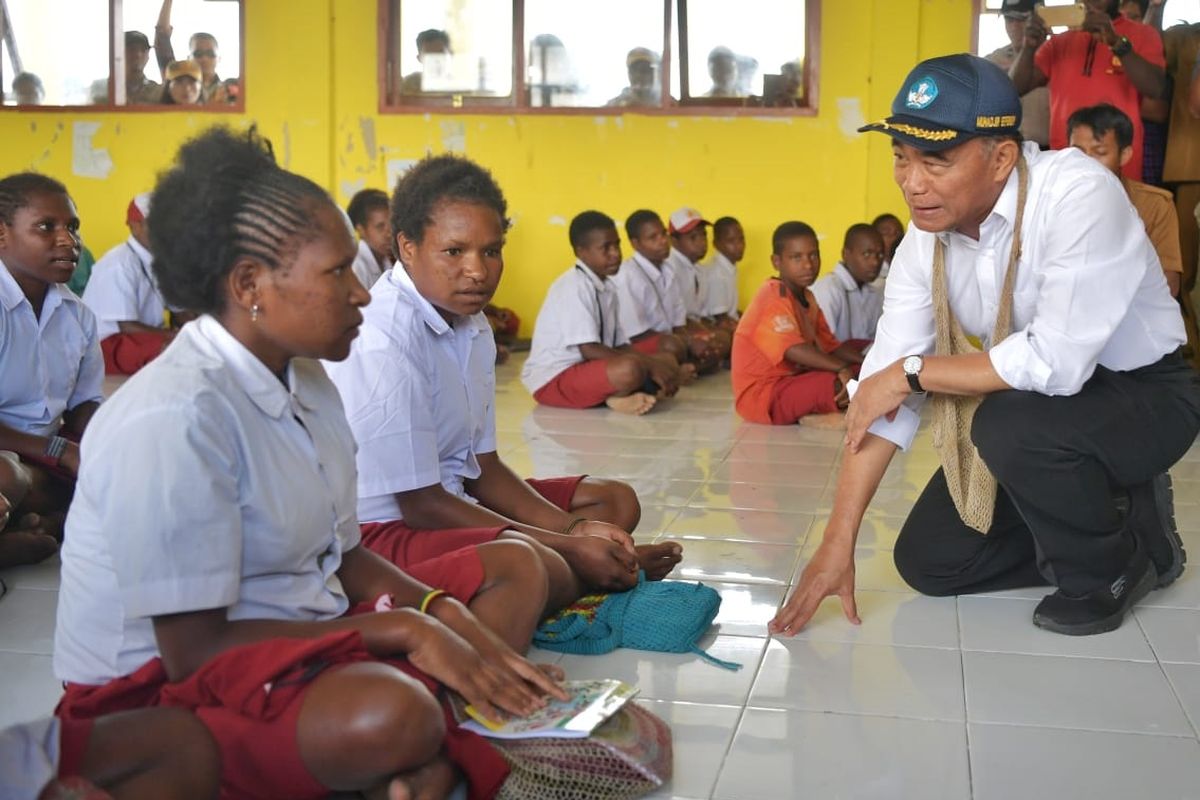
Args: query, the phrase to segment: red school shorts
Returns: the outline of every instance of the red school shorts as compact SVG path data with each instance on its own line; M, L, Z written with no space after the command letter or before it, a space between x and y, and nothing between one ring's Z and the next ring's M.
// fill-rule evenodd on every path
M662 337L662 333L654 333L636 341L631 341L631 347L639 352L648 355L653 355L659 352Z
M363 545L427 585L447 591L466 604L479 589L485 579L482 562L476 550L478 546L495 540L508 526L453 529L412 529L402 520L364 523L360 525ZM584 475L543 479L527 479L527 483L545 499L563 511L569 511L571 502Z
M167 332L147 332L112 334L101 341L101 348L104 360L106 375L131 375L135 373L155 358L163 351L167 338Z
M534 393L534 400L540 404L557 407L580 409L590 408L601 405L616 391L607 377L607 362L603 360L582 361L566 369Z
M185 708L195 713L213 735L222 756L221 795L222 800L317 800L331 793L310 774L302 759L297 740L298 719L308 687L323 671L352 663L382 660L417 680L436 695L441 686L403 659L377 659L367 651L359 632L345 630L317 639L274 639L225 650L180 683L170 683L159 658L152 659L135 672L100 686L69 684L55 712L65 722L93 719L101 715L138 708L164 706ZM481 738L456 726L443 702L447 720L445 751L468 778L471 800L493 797L509 770L498 753Z

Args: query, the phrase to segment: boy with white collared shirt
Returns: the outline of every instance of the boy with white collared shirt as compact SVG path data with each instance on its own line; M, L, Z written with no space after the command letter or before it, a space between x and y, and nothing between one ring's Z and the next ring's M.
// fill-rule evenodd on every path
M713 319L716 325L727 330L734 330L740 314L739 309L738 278L736 265L745 255L745 236L739 221L732 217L725 216L717 219L713 225L713 257L698 267L704 272L707 291L703 316Z
M34 563L54 554L79 465L78 441L102 399L103 366L94 315L63 283L71 277L80 256L77 212L63 184L36 173L23 173L0 179L0 566Z
M150 194L144 193L135 197L127 207L126 223L130 231L129 239L103 255L96 263L81 299L95 314L107 374L132 375L158 355L174 335L164 327L167 308L151 270L152 256L149 249L149 235L146 219L150 211Z
M873 340L883 306L883 291L873 284L879 274L883 257L883 239L874 227L865 223L858 223L851 226L845 234L842 258L832 272L819 279L811 288L832 331L839 340L861 351Z
M671 214L668 229L673 246L666 261L674 267L676 290L683 301L686 313L686 329L689 345L700 372L712 371L729 358L732 338L728 330L719 329L707 315L708 293L708 272L698 265L708 251L707 227L712 225L694 208L682 207Z
M552 283L536 320L531 353L522 370L522 381L539 403L558 407L589 408L604 404L621 413L642 414L652 409L660 392L671 397L678 388L678 366L672 357L654 358L632 349L619 320L617 290L610 278L621 266L620 239L613 219L597 211L584 211L572 220L568 234L577 259L573 267Z

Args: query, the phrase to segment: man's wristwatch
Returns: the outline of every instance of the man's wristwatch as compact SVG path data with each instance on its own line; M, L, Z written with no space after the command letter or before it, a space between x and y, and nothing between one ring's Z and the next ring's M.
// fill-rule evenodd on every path
M1133 46L1129 38L1125 36L1121 36L1115 44L1110 48L1114 56L1118 58L1124 58L1132 52Z
M905 358L902 363L902 367L906 378L912 392L916 394L925 394L925 389L920 385L919 376L924 364L922 356L918 355L910 355Z

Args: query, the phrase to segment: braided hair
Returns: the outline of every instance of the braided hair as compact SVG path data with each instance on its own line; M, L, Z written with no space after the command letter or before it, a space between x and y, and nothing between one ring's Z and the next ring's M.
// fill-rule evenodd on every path
M511 222L507 218L507 204L502 191L490 172L467 158L452 155L428 156L408 170L397 182L392 199L392 228L395 233L404 235L413 242L421 243L427 226L431 224L433 212L440 204L448 202L462 202L481 205L495 210L501 219L503 230L507 231Z
M23 172L7 176L0 180L0 221L9 226L13 226L17 210L28 204L31 196L37 192L68 195L66 187L58 181L43 174L32 172Z
M286 268L297 249L319 235L314 217L323 204L334 205L327 191L309 179L278 167L271 146L254 128L242 134L222 126L211 128L182 146L172 167L158 178L147 221L154 258L152 268L165 299L172 305L198 312L221 312L226 301L221 283L238 262L249 259L272 269Z

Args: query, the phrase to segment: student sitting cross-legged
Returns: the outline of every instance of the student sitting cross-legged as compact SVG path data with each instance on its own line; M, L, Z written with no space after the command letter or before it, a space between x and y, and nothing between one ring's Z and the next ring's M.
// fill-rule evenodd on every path
M780 275L770 278L759 290L739 322L734 339L731 375L737 412L747 421L776 424L790 424L809 414L838 412L848 405L846 386L863 360L858 351L841 343L832 333L810 289L821 265L817 236L808 224L793 221L781 224L774 232L772 263Z
M80 465L78 442L102 399L103 365L94 314L63 284L70 279L80 256L79 220L74 203L61 183L37 173L20 173L0 179L0 567L36 563L56 552Z
M144 193L135 197L127 207L126 222L130 232L129 238L103 255L95 264L82 297L83 301L96 316L106 374L132 375L159 355L176 333L167 323L168 314L182 322L191 315L169 313L152 273L150 241L146 218L149 212L150 194Z
M619 321L616 288L610 279L621 266L620 240L614 220L598 211L584 211L573 219L568 232L577 262L551 285L536 321L531 353L522 371L522 381L540 404L571 408L589 408L604 404L621 413L642 414L654 407L658 395L673 396L678 389L679 367L672 355L647 355L632 348Z
M171 706L194 710L216 741L222 759L221 797L315 799L337 792L362 792L368 797L445 797L464 772L474 796L492 796L508 768L484 742L447 723L437 696L444 684L494 718L497 707L522 715L543 705L546 692L566 698L544 672L520 657L545 606L546 573L531 548L511 541L488 546L495 557L446 550L405 573L362 545L356 515L354 442L337 393L318 360L346 357L371 297L351 271L356 247L341 213L323 188L276 165L266 144L254 134L214 128L183 146L173 167L158 180L150 219L157 280L168 301L203 313L99 410L83 443L83 465L67 526L54 648L54 671L67 687L56 714L64 720L91 719L136 707Z
M392 211L399 263L373 286L361 337L345 362L328 366L342 397L358 447L359 515L365 544L401 566L450 540L466 546L507 538L534 544L550 575L549 611L564 606L590 590L627 588L635 584L639 566L655 579L665 576L680 559L677 543L634 547L629 533L640 520L640 504L627 484L581 476L523 482L497 454L495 415L495 345L482 310L496 290L502 273L507 204L491 174L467 159L443 155L421 161L400 179L393 194Z

